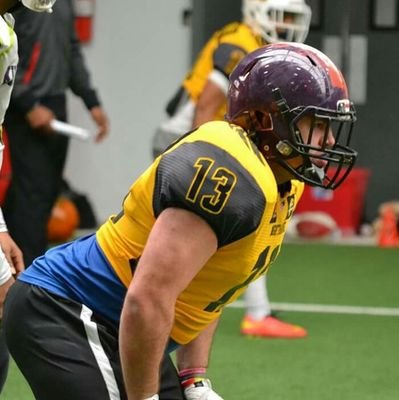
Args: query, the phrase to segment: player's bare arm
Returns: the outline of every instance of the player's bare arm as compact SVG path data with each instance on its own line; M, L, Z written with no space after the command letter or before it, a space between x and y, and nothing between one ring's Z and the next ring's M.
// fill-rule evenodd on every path
M24 262L22 252L14 241L7 232L0 232L0 246L12 270L13 275L20 273L24 270Z
M190 400L200 399L209 400L223 400L213 389L210 381L206 376L212 342L219 320L218 318L212 323L193 340L186 345L179 348L176 353L177 363L181 385L184 391L185 399Z
M193 123L194 128L206 122L213 120L215 115L219 109L226 101L226 95L219 85L218 85L208 78L208 80L198 100L196 107Z
M174 317L174 308L177 297L191 281L201 268L217 249L217 241L215 233L205 221L193 213L182 209L168 208L160 214L151 232L126 297L121 317L120 334L120 353L126 389L129 400L141 400L158 392L159 376L159 367L170 333Z
M198 337L186 345L179 348L176 353L177 357L177 363L179 371L186 369L193 368L207 368L208 366L210 350L211 349L213 337L217 327L219 319L217 319L198 335Z

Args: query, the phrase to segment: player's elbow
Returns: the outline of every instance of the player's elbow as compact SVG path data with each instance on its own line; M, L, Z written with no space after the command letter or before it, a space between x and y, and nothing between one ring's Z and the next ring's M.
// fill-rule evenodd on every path
M123 308L124 315L132 321L140 321L144 322L149 321L158 321L167 325L172 323L174 316L174 302L166 299L162 299L153 291L139 291L129 290L126 296Z

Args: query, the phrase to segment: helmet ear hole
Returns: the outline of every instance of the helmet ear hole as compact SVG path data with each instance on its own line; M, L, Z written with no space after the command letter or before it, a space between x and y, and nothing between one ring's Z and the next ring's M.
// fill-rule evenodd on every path
M261 111L255 111L254 113L254 117L256 122L256 126L258 130L267 131L272 131L273 129L273 121L271 117L270 113L263 112Z

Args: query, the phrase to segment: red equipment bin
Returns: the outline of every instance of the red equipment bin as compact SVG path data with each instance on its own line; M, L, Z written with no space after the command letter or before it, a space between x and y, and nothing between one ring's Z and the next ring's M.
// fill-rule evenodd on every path
M296 209L296 215L302 212L317 211L321 211L330 215L336 222L338 227L343 235L355 235L359 230L364 209L365 198L370 172L367 168L354 168L344 182L335 190L328 190L318 187L313 187L306 185L303 195Z

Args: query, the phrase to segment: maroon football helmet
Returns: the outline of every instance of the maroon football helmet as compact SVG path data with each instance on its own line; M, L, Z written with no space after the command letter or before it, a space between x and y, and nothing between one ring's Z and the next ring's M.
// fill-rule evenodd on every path
M296 178L313 185L334 189L344 180L355 163L357 152L349 146L353 127L356 117L353 105L349 100L347 86L341 73L330 59L321 52L307 45L296 43L285 43L281 42L265 46L249 54L239 63L230 76L226 117L227 121L241 125L250 135L266 158L277 162L292 173ZM313 129L321 120L325 129L324 139L319 146L311 145ZM310 130L306 141L302 136L297 124L304 115L311 118ZM322 168L316 166L314 160L324 160ZM329 144L328 135L334 134L334 145ZM301 160L299 167L292 159Z

